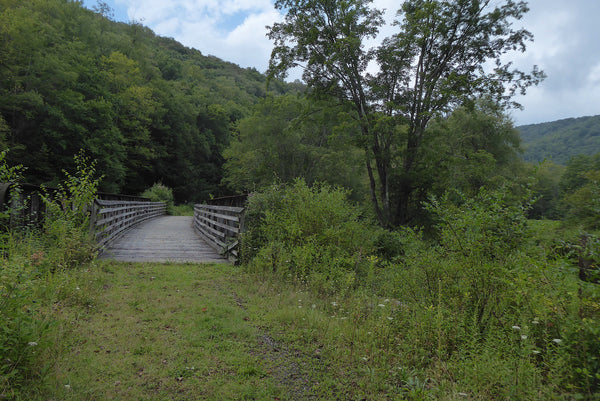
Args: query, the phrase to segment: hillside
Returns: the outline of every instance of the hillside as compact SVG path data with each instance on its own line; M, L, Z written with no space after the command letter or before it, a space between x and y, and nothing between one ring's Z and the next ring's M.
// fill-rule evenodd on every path
M245 69L184 46L173 39L157 36L149 29L137 23L117 23L87 9L78 2L67 0L0 0L0 150L9 149L8 159L11 164L21 163L27 167L26 180L33 183L56 184L63 169L73 170L73 155L83 148L87 156L97 160L97 170L104 175L101 190L137 194L159 180L173 188L177 201L194 201L220 193L222 150L228 146L234 124L247 113L250 107L267 94L265 76L254 69ZM275 82L269 89L280 94L286 90L283 82Z
M546 123L527 125L517 127L521 134L525 150L524 159L531 162L540 162L546 159L551 160L555 163L564 165L572 156L580 154L592 155L600 152L600 115L597 116L565 119Z

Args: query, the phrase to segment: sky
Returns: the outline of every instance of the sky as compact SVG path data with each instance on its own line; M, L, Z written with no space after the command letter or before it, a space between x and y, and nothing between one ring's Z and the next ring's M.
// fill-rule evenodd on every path
M532 124L574 117L600 115L600 0L529 0L530 11L522 20L515 23L515 27L524 27L534 34L534 42L530 42L526 52L507 55L507 59L521 70L530 71L535 64L547 74L547 79L537 87L530 88L526 96L515 99L525 107L523 111L515 110L510 113L516 125ZM115 20L125 22L135 21L148 27L159 35L173 38L187 46L199 50L206 55L212 55L244 67L253 67L262 72L266 71L273 43L266 37L267 27L283 20L283 16L273 6L274 0L101 0L113 9ZM386 19L392 21L401 0L374 0L374 7L386 10ZM382 36L388 36L393 33L394 27L388 26L381 30ZM90 8L96 6L97 0L84 0L84 5ZM292 80L301 77L297 74L289 76Z

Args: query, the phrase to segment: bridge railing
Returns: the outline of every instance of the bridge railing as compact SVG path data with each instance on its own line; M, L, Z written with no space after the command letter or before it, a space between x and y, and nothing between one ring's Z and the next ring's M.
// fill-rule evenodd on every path
M229 259L234 262L238 259L238 255L239 235L243 228L243 207L223 206L200 204L194 205L194 227L215 250Z
M145 220L162 215L166 214L166 204L162 202L134 201L108 200L96 199L93 204L90 225L94 236L100 249L104 248L107 244L122 234L128 229L137 224Z

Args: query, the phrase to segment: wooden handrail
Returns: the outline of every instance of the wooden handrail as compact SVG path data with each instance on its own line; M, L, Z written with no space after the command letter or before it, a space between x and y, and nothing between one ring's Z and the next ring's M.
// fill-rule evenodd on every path
M235 262L238 258L238 253L239 235L243 229L243 207L221 206L202 204L196 204L194 207L194 227L212 247L231 261Z
M166 204L162 202L128 201L96 199L93 204L90 222L90 227L101 251L107 244L115 239L125 231L135 225L145 220L162 215L166 214Z

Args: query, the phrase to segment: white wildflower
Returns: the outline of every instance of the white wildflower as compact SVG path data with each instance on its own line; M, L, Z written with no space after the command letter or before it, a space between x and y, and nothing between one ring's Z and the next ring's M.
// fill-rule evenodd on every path
M553 339L552 341L557 344L561 344L562 342L562 340L557 338Z
M521 335L521 339L524 340L526 340L527 339L527 335Z
M379 307L385 307L385 305L383 304L378 304Z
M516 331L520 331L521 330L520 326L515 325L511 327L513 328L512 329Z
M28 342L28 346L33 347L38 345L38 343L36 342Z

